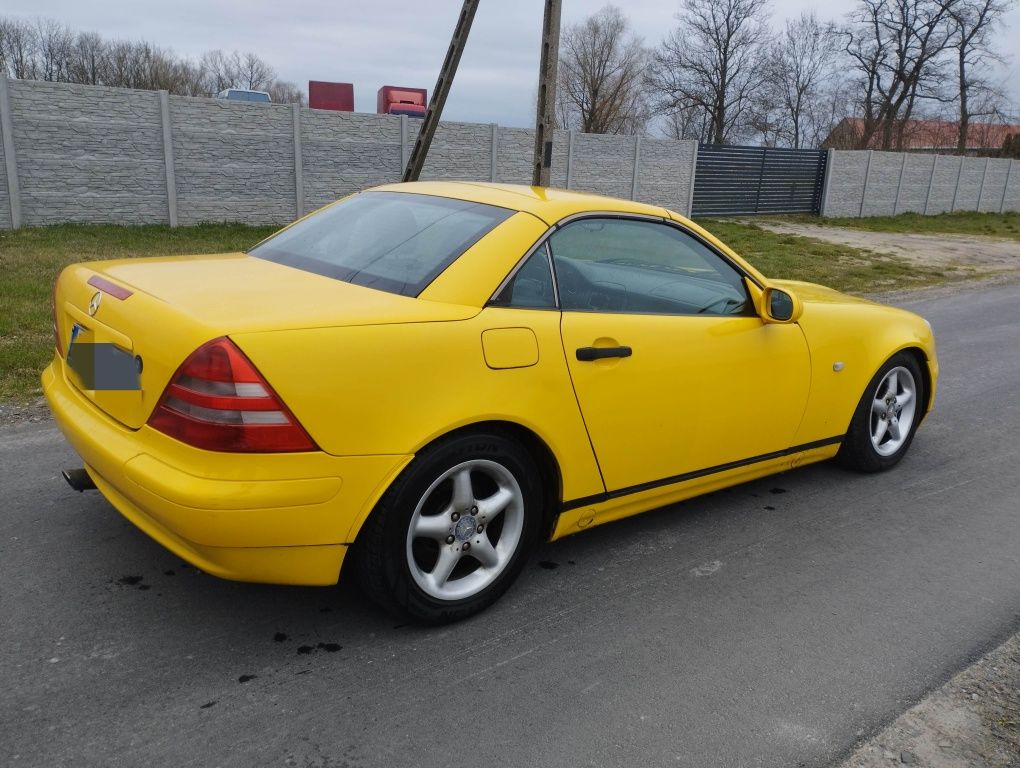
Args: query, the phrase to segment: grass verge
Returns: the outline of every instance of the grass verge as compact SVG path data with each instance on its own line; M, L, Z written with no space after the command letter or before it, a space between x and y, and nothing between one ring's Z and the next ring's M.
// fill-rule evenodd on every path
M930 216L906 212L897 216L858 218L825 218L810 216L783 216L778 219L800 223L849 228L879 232L923 234L955 234L988 236L1020 240L1020 213L1015 212L997 213L956 212Z
M39 394L39 375L53 354L51 296L54 279L64 266L78 261L159 255L229 252L249 248L277 228L228 224L175 228L160 226L68 225L0 231L0 401L23 401Z
M962 279L964 275L935 267L920 266L898 256L861 250L848 246L797 235L775 233L754 225L727 220L699 220L698 222L749 261L764 274L772 278L805 280L824 284L838 290L853 293L875 293L921 287Z

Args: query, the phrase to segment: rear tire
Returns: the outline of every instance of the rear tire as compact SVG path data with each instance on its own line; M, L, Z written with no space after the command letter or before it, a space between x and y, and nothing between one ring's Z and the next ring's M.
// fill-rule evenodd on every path
M858 405L836 460L844 466L863 472L877 472L889 469L896 465L907 452L923 415L926 401L925 383L917 359L908 352L900 352L885 362L869 383Z
M444 439L420 453L389 488L360 532L352 553L357 576L370 598L391 612L419 623L438 624L464 619L488 607L507 590L519 574L538 537L542 516L540 474L529 452L507 436L497 433L468 433Z

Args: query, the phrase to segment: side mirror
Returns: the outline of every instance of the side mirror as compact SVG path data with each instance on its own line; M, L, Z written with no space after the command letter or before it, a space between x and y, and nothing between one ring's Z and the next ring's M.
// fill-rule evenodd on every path
M765 289L762 305L762 315L765 322L778 323L791 323L797 321L801 315L803 307L796 295L788 291L773 287L769 287Z

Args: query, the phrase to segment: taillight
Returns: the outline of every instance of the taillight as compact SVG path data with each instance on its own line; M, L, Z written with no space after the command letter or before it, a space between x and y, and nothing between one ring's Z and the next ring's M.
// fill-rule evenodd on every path
M233 342L224 337L209 342L191 354L175 373L149 420L149 426L190 445L207 450L231 452L288 452L317 450L317 446L250 361Z

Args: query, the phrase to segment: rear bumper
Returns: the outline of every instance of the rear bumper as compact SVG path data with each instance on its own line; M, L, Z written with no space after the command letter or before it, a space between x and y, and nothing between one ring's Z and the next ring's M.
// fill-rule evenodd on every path
M81 458L100 492L127 519L175 554L210 574L234 580L290 584L322 585L336 583L349 543L383 491L412 457L399 455L338 457L318 452L294 454L226 454L197 450L148 427L132 430L109 418L67 382L62 358L56 357L42 375L43 389L58 427Z

